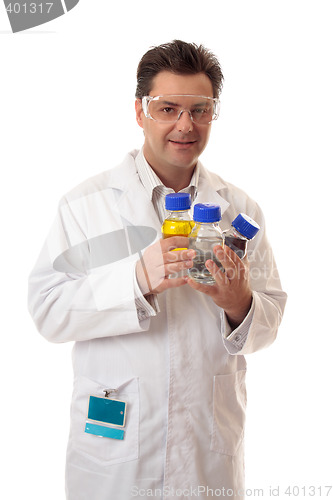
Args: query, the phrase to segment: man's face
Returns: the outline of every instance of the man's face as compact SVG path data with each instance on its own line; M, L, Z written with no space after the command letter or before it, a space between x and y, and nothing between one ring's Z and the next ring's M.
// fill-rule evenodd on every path
M141 100L136 100L136 116L138 124L143 128L145 137L143 152L148 162L162 179L170 174L175 174L175 168L191 171L197 163L199 155L203 152L208 142L211 126L193 123L188 112L183 112L176 123L163 123L154 121L144 115ZM192 75L177 75L165 70L156 75L153 81L153 86L149 94L154 97L161 95L195 95L213 97L213 89L209 78L203 73ZM186 108L186 98L184 98L184 107Z

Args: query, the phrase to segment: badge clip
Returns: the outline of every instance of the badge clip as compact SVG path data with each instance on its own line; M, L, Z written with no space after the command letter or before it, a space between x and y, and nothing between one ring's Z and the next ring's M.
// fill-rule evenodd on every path
M105 398L109 398L109 397L111 394L115 396L117 393L117 389L106 389L102 391L105 393Z

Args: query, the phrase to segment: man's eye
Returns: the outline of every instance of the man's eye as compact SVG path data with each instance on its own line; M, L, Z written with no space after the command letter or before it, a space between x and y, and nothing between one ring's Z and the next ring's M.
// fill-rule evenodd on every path
M191 112L198 115L200 114L204 114L208 112L207 108L199 108L195 109Z
M175 112L175 109L170 107L164 107L162 111L166 114L170 114Z

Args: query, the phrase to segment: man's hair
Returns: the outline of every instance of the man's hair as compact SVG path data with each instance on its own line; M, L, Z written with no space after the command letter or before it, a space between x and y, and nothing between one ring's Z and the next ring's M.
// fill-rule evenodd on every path
M189 43L179 40L173 40L172 42L160 45L152 48L144 54L138 66L137 73L137 85L135 97L140 99L144 96L148 95L152 88L154 78L160 71L168 71L178 75L187 75L201 73L205 73L211 81L213 89L213 97L218 98L222 89L223 81L223 74L218 60L215 55L202 45L198 46L193 43Z

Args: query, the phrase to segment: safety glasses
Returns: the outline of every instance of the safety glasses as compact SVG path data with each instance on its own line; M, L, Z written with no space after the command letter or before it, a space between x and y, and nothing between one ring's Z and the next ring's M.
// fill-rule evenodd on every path
M183 112L187 112L194 123L202 125L207 125L218 118L220 103L218 99L204 96L192 95L163 95L155 97L147 96L142 97L142 105L145 116L157 122L164 123L176 123L180 118Z

